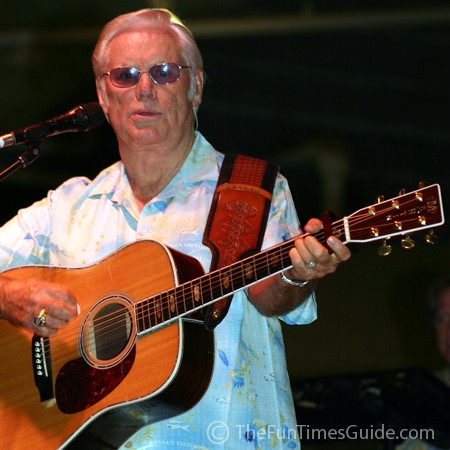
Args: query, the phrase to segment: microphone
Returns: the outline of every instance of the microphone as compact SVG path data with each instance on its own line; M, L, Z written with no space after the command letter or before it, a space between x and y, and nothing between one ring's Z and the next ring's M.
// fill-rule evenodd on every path
M68 132L88 131L104 123L105 117L101 106L95 102L78 105L71 110L64 114L44 122L40 123L18 130L13 131L0 137L0 148L23 144L31 143L42 140L45 138Z

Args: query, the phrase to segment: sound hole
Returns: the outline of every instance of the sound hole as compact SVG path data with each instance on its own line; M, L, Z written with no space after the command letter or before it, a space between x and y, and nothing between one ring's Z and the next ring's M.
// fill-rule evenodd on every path
M106 360L116 357L125 347L129 338L129 320L128 313L121 305L113 304L105 307L96 315L90 325L90 336L93 342L92 350L96 357L101 360Z
M119 299L115 298L113 302L109 299L99 304L94 308L86 319L83 334L83 354L86 360L91 366L99 368L105 368L110 367L123 359L129 352L134 342L134 326L133 317L131 313L131 305L123 299Z

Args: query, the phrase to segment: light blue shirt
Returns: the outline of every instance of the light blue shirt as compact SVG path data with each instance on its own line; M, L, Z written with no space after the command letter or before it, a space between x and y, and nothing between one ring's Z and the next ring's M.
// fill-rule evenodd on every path
M0 229L0 270L30 264L43 264L73 267L91 264L108 255L126 244L143 239L155 240L197 259L207 272L211 259L210 250L201 243L223 156L214 150L201 134L197 133L193 148L183 166L167 187L152 200L139 213L122 163L118 162L101 172L93 181L80 177L72 178L50 193L46 198L23 210ZM208 390L198 404L183 414L161 422L147 424L122 446L127 449L158 448L233 449L298 449L300 445L298 440L297 425L285 358L285 352L279 319L262 316L246 298L246 291L235 293L228 315L215 329L214 371ZM286 179L278 174L263 248L267 248L299 234L299 222ZM313 295L298 308L280 319L289 324L307 324L316 319L316 303Z

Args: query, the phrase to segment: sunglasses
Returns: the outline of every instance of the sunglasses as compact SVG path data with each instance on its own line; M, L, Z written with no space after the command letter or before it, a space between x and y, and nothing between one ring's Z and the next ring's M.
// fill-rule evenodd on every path
M152 67L147 71L141 71L133 67L127 67L115 68L110 71L103 74L105 76L109 76L112 84L117 87L122 88L127 88L136 85L139 81L142 73L148 73L153 82L161 85L173 83L178 80L182 69L188 69L192 66L180 66L174 63L161 63Z

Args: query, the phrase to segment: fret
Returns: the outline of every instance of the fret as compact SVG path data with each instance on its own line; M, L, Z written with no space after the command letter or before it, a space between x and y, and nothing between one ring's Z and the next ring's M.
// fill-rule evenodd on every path
M233 277L232 266L228 266L217 271L218 275L217 281L219 290L219 295L215 298L224 297L228 294L232 293L234 291L233 284Z
M188 311L188 308L186 304L185 299L183 295L183 285L182 285L171 289L168 293L168 296L170 300L170 302L174 302L176 306L177 314L179 316L183 314Z
M181 298L183 299L183 303L185 306L186 313L187 312L194 310L196 306L194 300L192 289L192 283L188 282L177 287L180 291Z
M194 307L195 308L196 308L203 305L202 296L202 291L200 281L196 280L190 283L190 295L191 295Z
M271 275L272 273L269 262L270 260L267 254L261 254L256 257L258 262L254 265L258 268L256 270L257 274L257 278L258 280L263 279Z
M150 299L145 299L138 304L136 310L137 319L138 323L138 332L142 332L147 330L151 328L150 311Z
M242 262L234 263L231 267L231 279L233 289L232 290L233 292L245 286Z
M266 258L267 264L266 266L268 274L271 275L277 272L282 266L282 255L278 246L277 248L272 248L267 251L267 256Z
M217 299L221 297L222 297L223 293L222 278L223 273L220 270L213 272L209 275L210 283L210 288L212 299Z
M170 309L168 302L168 297L167 293L162 293L160 297L161 313L161 322L159 323L164 323L170 321L172 317Z
M159 294L153 297L153 314L154 324L158 325L162 323L163 323L163 307L162 296L163 295Z
M179 316L178 305L177 299L176 297L175 290L171 289L173 290L168 291L166 297L167 308L170 318L174 318Z
M215 299L212 288L211 283L211 276L209 275L205 275L200 278L199 281L201 287L202 295L202 302L204 305L209 303Z
M137 323L138 333L144 331L147 327L148 324L146 320L146 316L144 311L145 307L145 304L146 300L144 300L137 306L136 311L136 315Z
M255 263L254 258L251 258L243 264L243 278L245 285L253 283L256 279Z
M240 288L249 285L253 283L257 280L255 266L255 257L250 257L238 263L238 265L236 266L239 277L235 286L238 284Z
M294 246L295 239L291 239L283 243L279 246L278 245L277 249L279 252L279 259L280 257L279 265L278 269L275 271L279 271L287 268L292 266L292 263L290 259L289 254L290 251Z

